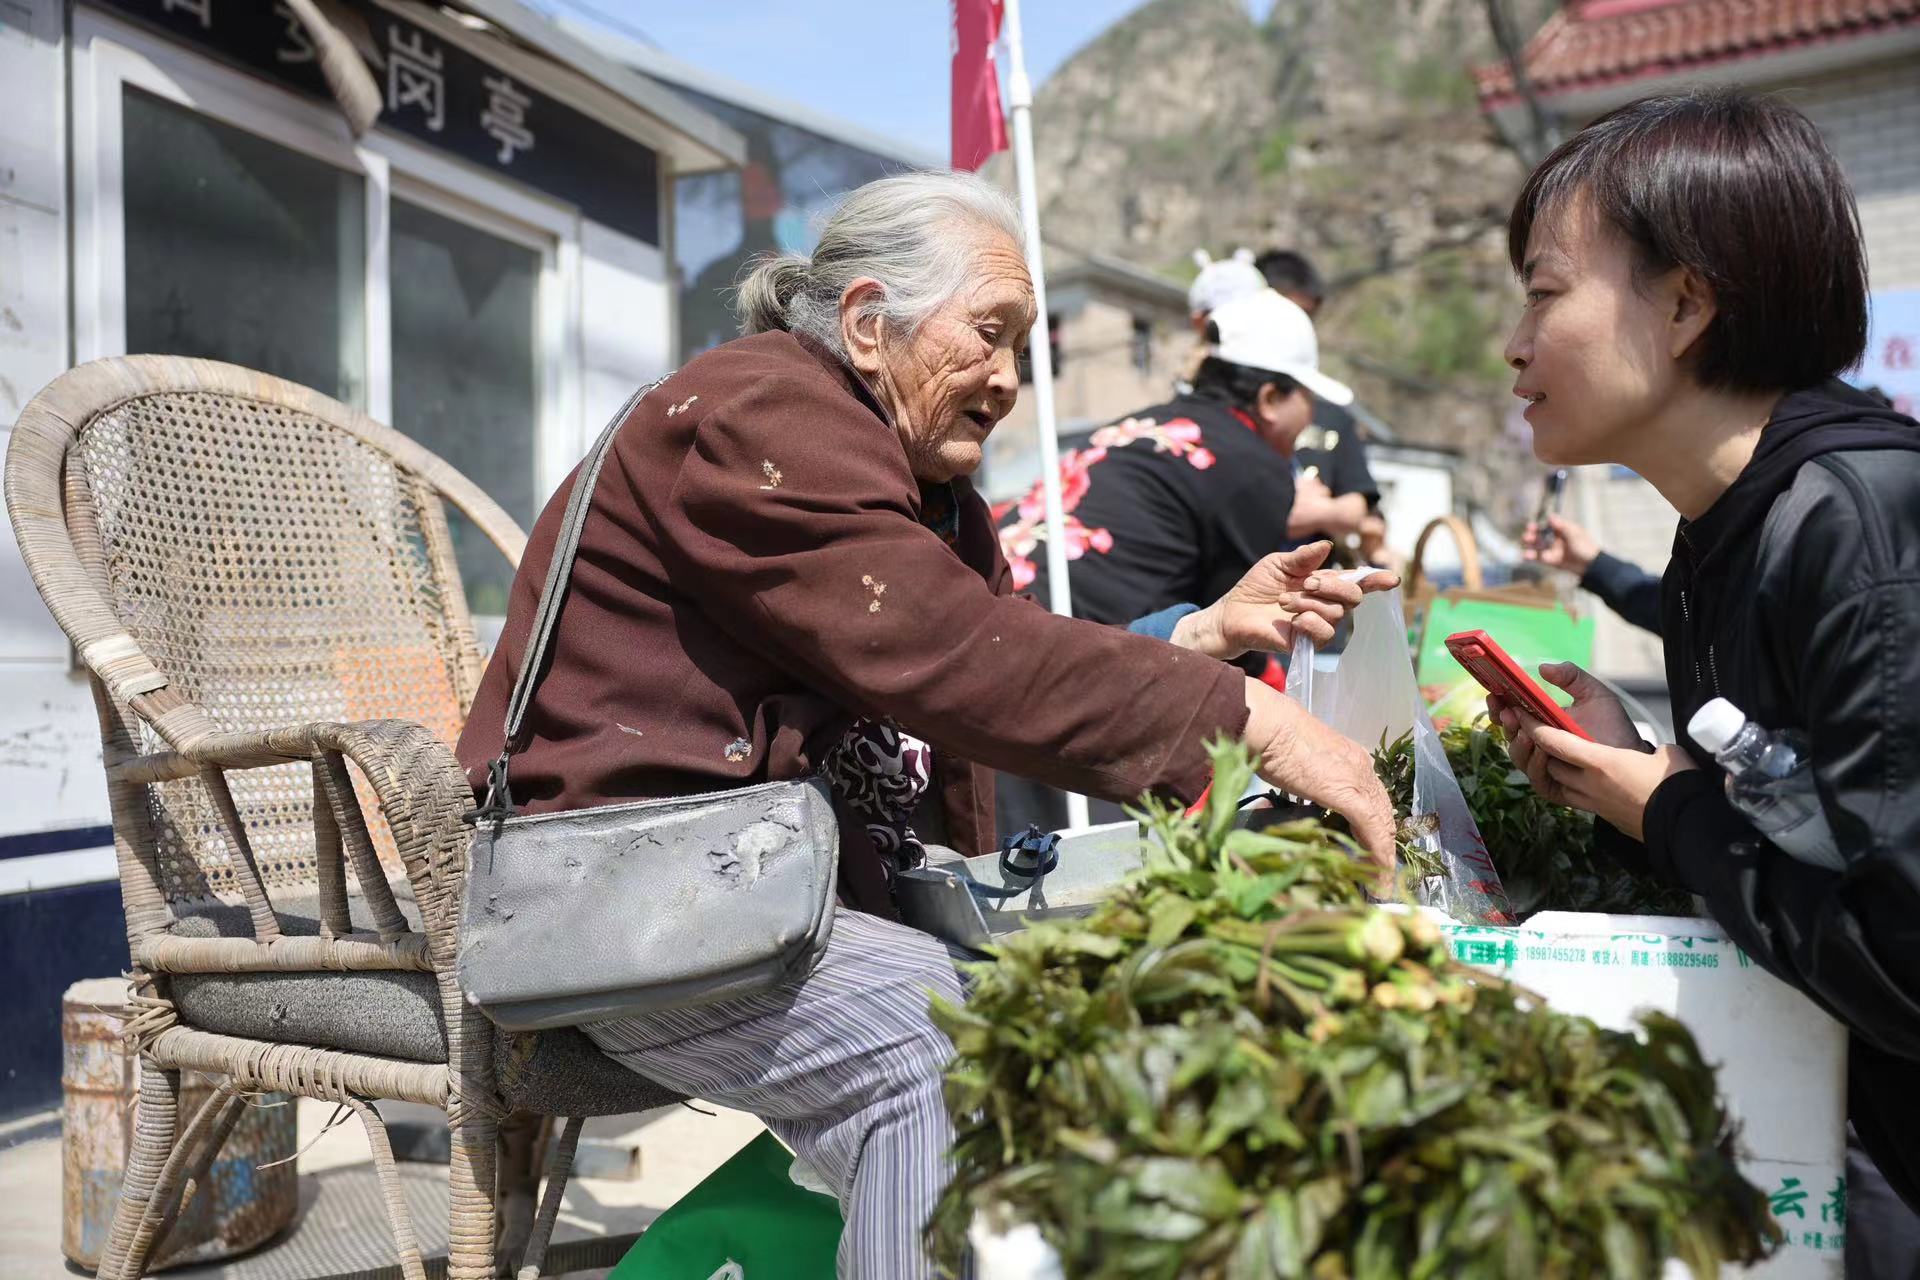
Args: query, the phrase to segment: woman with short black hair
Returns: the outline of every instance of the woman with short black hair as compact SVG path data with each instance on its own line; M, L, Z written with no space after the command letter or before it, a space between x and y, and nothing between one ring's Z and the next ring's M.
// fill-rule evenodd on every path
M1575 695L1573 713L1594 742L1542 726L1512 706L1498 706L1517 762L1544 794L1600 816L1598 847L1703 895L1715 919L1764 967L1810 996L1852 1031L1852 1116L1871 1153L1911 1204L1920 1199L1920 797L1920 429L1836 378L1862 355L1867 328L1867 271L1852 194L1814 125L1782 101L1725 90L1642 99L1599 119L1550 154L1527 182L1510 218L1510 256L1526 290L1525 310L1506 348L1540 459L1557 465L1623 463L1653 483L1682 516L1663 590L1661 627L1676 725L1723 696L1764 727L1807 734L1819 797L1845 869L1809 865L1767 842L1729 802L1714 758L1694 742L1655 750L1640 740L1618 700L1571 663L1542 668L1546 678Z

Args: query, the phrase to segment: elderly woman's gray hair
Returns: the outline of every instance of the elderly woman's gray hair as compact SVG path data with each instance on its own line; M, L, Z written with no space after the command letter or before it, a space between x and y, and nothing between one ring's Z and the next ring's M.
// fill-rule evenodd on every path
M1023 232L1017 204L1005 192L975 175L952 172L918 172L875 180L847 194L826 221L813 256L786 253L760 258L739 285L735 304L745 335L780 329L812 337L845 358L839 301L850 282L865 277L880 281L885 294L868 304L899 333L910 336L933 311L964 288L975 266L978 231L1000 232L1020 243Z

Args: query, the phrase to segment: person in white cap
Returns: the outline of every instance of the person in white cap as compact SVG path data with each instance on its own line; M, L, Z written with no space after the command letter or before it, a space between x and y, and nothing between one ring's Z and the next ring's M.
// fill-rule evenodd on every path
M1379 511L1380 487L1369 468L1365 435L1358 407L1337 406L1323 400L1316 406L1313 426L1301 436L1297 469L1303 481L1315 477L1329 488L1326 497L1349 497L1334 509L1336 523L1317 531L1342 542L1357 534L1357 551L1363 563L1387 564L1396 555L1385 544L1386 524ZM1296 250L1272 247L1253 259L1266 284L1301 307L1317 324L1330 287L1310 259ZM1311 485L1301 484L1295 507L1306 507L1312 500ZM1359 502L1347 495L1359 495Z
M1348 387L1320 371L1314 325L1297 305L1265 287L1214 307L1207 326L1207 354L1188 391L1095 431L1061 459L1073 607L1076 616L1117 625L1220 596L1266 555L1299 542L1293 526L1296 486L1291 458L1298 435L1310 424L1316 396L1341 405L1353 399ZM1017 588L1046 599L1044 510L1039 486L1001 516L1000 539ZM1324 512L1314 512L1306 529L1325 528Z
M1193 258L1199 269L1188 290L1190 317L1196 332L1203 333L1213 311L1229 302L1259 293L1269 286L1256 264L1256 257L1250 249L1240 248L1231 257L1216 260L1204 249L1194 250Z
M1343 404L1321 396L1315 404L1313 425L1299 437L1299 457L1294 468L1295 492L1290 525L1291 546L1325 538L1346 546L1353 535L1384 534L1384 522L1373 512L1380 493L1366 464L1364 444ZM1199 366L1213 351L1209 325L1215 309L1271 289L1300 308L1311 322L1319 306L1325 286L1309 261L1292 251L1272 250L1258 256L1243 247L1226 259L1215 260L1202 248L1193 253L1199 270L1187 293L1194 331L1204 337L1173 386L1178 397L1190 395Z

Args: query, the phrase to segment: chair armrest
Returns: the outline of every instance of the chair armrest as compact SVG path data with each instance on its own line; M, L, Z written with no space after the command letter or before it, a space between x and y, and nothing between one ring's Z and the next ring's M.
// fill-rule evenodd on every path
M436 960L452 961L472 829L462 819L474 804L472 791L450 746L422 725L411 721L381 720L346 723L318 723L297 731L323 751L333 751L354 762L374 789L425 922Z
M353 722L314 722L255 732L221 732L199 735L187 750L158 752L122 760L108 767L111 780L143 785L310 760L321 770L350 759L371 785L392 835L424 924L436 966L452 963L470 830L461 818L473 805L472 792L449 746L422 725L403 719ZM335 806L347 820L351 845L353 823L364 823L350 785L332 787Z

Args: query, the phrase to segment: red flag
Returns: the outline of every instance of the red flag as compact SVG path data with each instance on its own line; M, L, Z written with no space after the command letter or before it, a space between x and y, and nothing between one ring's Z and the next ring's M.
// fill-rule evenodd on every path
M1007 148L1008 142L994 59L994 45L999 36L1003 15L1003 0L952 0L952 61L951 134L952 166L959 170L975 171L991 154Z

